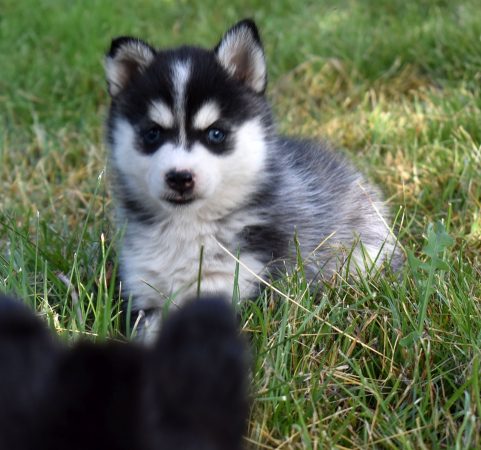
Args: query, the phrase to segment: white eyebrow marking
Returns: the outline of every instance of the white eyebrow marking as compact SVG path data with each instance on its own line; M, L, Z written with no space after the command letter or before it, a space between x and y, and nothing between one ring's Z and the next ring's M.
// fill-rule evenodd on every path
M160 100L155 101L151 102L151 106L149 110L149 115L150 119L165 128L172 128L174 124L174 116L171 110L164 102Z
M202 130L206 129L210 126L216 121L220 118L220 109L217 103L210 101L203 104L199 109L194 116L192 124L194 128Z

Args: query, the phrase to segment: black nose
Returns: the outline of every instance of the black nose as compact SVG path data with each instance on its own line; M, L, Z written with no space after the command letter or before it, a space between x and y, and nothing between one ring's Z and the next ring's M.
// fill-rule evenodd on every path
M170 170L165 176L166 182L169 187L174 190L181 194L185 193L192 190L194 185L193 174L189 171L180 171Z

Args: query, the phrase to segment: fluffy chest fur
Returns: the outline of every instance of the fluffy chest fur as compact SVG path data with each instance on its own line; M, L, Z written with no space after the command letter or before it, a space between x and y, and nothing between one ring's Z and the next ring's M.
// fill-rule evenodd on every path
M170 299L175 303L196 295L200 283L201 291L227 295L230 299L234 292L234 280L237 272L238 287L243 296L247 296L255 290L255 277L221 247L227 248L234 256L240 251L242 231L254 217L237 214L221 223L213 221L206 222L187 214L180 214L153 225L129 224L121 257L124 289L127 293L135 295L135 309L148 309L158 307L160 302ZM265 264L251 252L243 252L240 260L256 273L262 273Z

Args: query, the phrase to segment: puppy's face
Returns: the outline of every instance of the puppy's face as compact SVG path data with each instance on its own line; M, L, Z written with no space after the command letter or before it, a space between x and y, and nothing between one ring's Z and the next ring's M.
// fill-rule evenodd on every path
M143 203L145 208L158 214L171 213L180 209L201 211L207 216L221 216L242 204L253 191L264 168L266 155L265 134L269 119L269 111L263 96L266 85L266 67L262 48L255 24L244 20L229 30L214 50L186 47L158 52L142 41L132 38L115 39L106 60L106 70L112 104L108 125L108 133L112 154L112 164L117 176L117 187L124 205Z

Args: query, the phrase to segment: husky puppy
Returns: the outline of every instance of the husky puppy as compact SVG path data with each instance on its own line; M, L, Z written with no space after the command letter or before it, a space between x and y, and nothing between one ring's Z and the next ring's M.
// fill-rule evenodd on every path
M136 37L121 37L113 40L105 64L111 104L107 127L114 195L117 202L119 227L127 223L121 257L122 288L125 297L133 297L133 310L158 310L167 298L181 302L199 290L232 295L236 275L241 298L256 296L259 284L252 272L263 277L272 276L296 257L295 236L310 279L330 276L347 262L361 272L388 259L397 265L400 260L381 194L355 168L320 143L283 137L277 133L270 107L265 95L267 76L265 56L257 28L252 20L243 20L228 30L214 50L187 46L159 51ZM240 267L233 256L239 256Z

